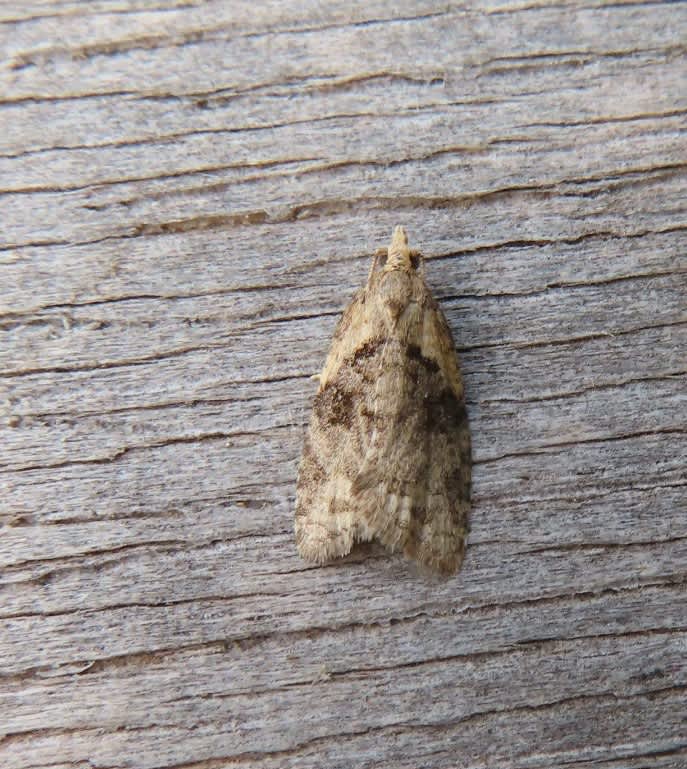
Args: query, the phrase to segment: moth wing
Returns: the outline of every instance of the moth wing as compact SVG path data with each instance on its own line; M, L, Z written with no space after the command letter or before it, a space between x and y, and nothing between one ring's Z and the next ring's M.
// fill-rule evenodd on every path
M321 563L348 554L355 541L370 539L365 522L359 514L357 503L352 497L352 487L367 451L372 430L375 373L381 365L383 346L380 340L369 337L370 331L366 321L365 292L361 290L346 309L337 327L331 349L320 377L320 385L314 400L310 426L306 437L298 475L295 526L296 543L300 554L306 561Z
M471 471L471 447L459 368L451 333L442 312L428 291L417 309L411 307L404 333L386 340L375 392L372 437L360 471L353 485L353 495L371 534L392 550L400 550L432 571L446 574L455 573L462 563L468 529Z

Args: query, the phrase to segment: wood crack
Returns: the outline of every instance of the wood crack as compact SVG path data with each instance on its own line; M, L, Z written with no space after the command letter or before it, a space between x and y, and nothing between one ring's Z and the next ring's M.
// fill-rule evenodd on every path
M479 399L479 404L506 403L533 404L543 402L578 398L592 392L615 390L621 390L632 385L677 380L687 376L687 369L671 371L665 373L643 377L635 377L617 382L597 383L574 390L562 391L557 391L548 395L534 396L527 398L503 397Z
M670 427L658 429L632 432L616 435L598 436L587 438L583 438L573 441L564 441L548 443L544 443L521 452L509 452L503 454L474 459L473 464L478 465L494 463L509 458L517 458L546 453L558 453L559 449L591 444L598 444L627 441L650 436L671 435L687 435L687 426L684 428L676 428Z
M145 444L126 446L119 449L106 456L83 459L64 460L60 462L44 464L19 466L7 469L0 469L0 474L7 473L21 473L42 470L51 470L84 465L105 465L110 464L130 453L144 451L182 444L188 444L235 439L239 437L257 437L269 431L273 432L279 430L302 427L302 423L291 422L272 426L259 430L239 430L232 432L225 432L219 431L189 436L179 436Z
M116 611L126 609L137 609L168 608L176 606L193 605L200 601L228 603L240 600L265 599L274 597L285 598L287 594L276 592L257 592L237 593L230 595L214 595L210 594L202 598L198 596L160 601L146 601L113 603L90 609L53 610L36 612L12 613L7 613L0 615L1 620L12 620L53 617L61 617L75 615L86 616ZM173 647L178 649L184 647ZM38 577L36 581L41 581Z
M599 286L604 286L641 280L653 280L660 278L687 275L687 268L683 270L678 268L670 270L654 271L624 275L612 276L596 279L587 279L583 281L565 281L549 283L540 289L525 291L512 291L469 293L459 293L447 295L439 295L442 301L451 301L469 299L481 300L487 298L529 298L551 294L557 291L574 291Z
M647 324L626 329L618 329L564 338L555 338L544 340L511 340L473 345L464 345L457 347L459 352L468 352L496 347L498 348L533 349L555 345L565 346L570 345L578 345L585 342L631 335L645 331L683 326L687 325L687 320L682 320L652 324Z

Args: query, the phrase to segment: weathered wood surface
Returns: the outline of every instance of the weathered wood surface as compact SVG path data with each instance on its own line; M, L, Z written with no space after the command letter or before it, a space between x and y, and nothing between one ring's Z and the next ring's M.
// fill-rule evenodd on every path
M687 309L686 3L335 3L43 2L0 5L2 56L0 75L0 484L2 581L0 592L0 766L16 767L427 767L615 769L687 765ZM427 278L442 301L461 352L475 452L473 529L463 572L448 582L427 582L402 561L373 550L327 568L309 568L298 559L291 536L295 472L310 400L338 312L367 273L369 255L402 222L428 257Z

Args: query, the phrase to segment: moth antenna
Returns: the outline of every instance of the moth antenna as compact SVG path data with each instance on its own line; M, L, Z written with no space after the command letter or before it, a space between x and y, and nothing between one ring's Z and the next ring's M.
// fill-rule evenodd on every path
M386 259L388 254L388 248L379 248L374 251L373 259L368 275L368 282L369 282L373 274L379 267L379 263L382 258Z
M410 249L410 253L411 263L413 267L417 270L420 275L424 278L425 272L425 259L423 255L419 250L415 249Z

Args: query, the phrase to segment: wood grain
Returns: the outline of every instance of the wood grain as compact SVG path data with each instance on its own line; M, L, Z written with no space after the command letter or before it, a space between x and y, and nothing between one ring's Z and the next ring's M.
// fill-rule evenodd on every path
M0 442L0 765L9 769L294 767L666 769L687 764L687 201L687 2L473 2L460 5L427 1L332 3L32 0L0 5ZM427 279L445 310L462 359L475 456L472 528L464 570L452 581L430 581L377 548L367 547L340 564L312 569L298 559L291 534L296 467L312 395L338 313L366 276L371 252L385 243L396 223L427 256Z

